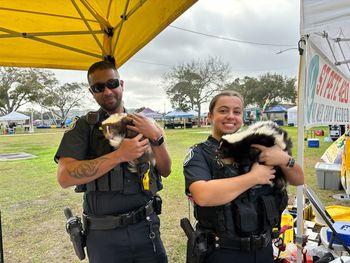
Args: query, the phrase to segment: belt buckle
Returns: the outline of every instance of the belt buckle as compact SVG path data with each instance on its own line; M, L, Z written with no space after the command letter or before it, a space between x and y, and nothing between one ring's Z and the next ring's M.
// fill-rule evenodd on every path
M260 249L266 246L266 244L265 244L267 240L266 237L266 233L262 233L264 234L257 235L253 235L251 239L251 245L252 249Z
M253 235L251 239L251 246L253 250L261 248L261 246L262 236L260 235Z
M252 247L251 237L243 237L245 238L240 238L241 247L243 250L250 251Z
M133 213L131 212L132 213L123 214L121 217L121 224L124 225L128 225L133 224Z

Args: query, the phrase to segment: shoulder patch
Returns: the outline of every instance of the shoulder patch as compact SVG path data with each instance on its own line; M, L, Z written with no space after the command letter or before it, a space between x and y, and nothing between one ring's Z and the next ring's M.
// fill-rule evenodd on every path
M192 159L194 155L193 150L193 148L191 148L186 155L183 163L183 166L186 166L191 159Z
M66 133L72 130L76 127L76 122L77 122L79 118L77 115L69 126L65 131L65 133Z

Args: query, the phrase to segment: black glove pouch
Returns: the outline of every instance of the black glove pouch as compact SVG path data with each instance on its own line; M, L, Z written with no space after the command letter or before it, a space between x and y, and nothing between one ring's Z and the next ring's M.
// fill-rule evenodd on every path
M255 205L253 203L249 202L241 202L237 204L236 203L235 215L234 215L236 227L237 227L237 231L241 237L249 236L257 231L259 225L258 216Z

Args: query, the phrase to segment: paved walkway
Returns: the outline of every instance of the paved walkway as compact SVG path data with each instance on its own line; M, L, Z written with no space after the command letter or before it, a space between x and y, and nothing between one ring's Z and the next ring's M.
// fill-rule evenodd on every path
M49 132L45 133L26 133L10 134L0 134L0 137L5 137L7 136L12 137L16 136L14 137L19 136L33 136L46 135L50 135L58 133L56 132Z
M0 161L20 160L36 158L37 156L23 152L18 152L20 153L14 153L0 154Z

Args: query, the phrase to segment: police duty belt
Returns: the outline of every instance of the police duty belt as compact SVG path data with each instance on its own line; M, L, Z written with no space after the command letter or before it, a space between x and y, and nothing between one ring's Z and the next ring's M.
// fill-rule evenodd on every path
M236 250L252 251L266 247L270 242L271 240L271 234L268 230L267 232L259 235L253 235L249 237L239 238L218 238L217 243L220 248Z
M105 230L114 229L119 227L123 227L128 225L135 224L142 221L155 212L153 205L153 198L145 205L131 212L115 216L94 216L83 214L84 229L95 230Z

